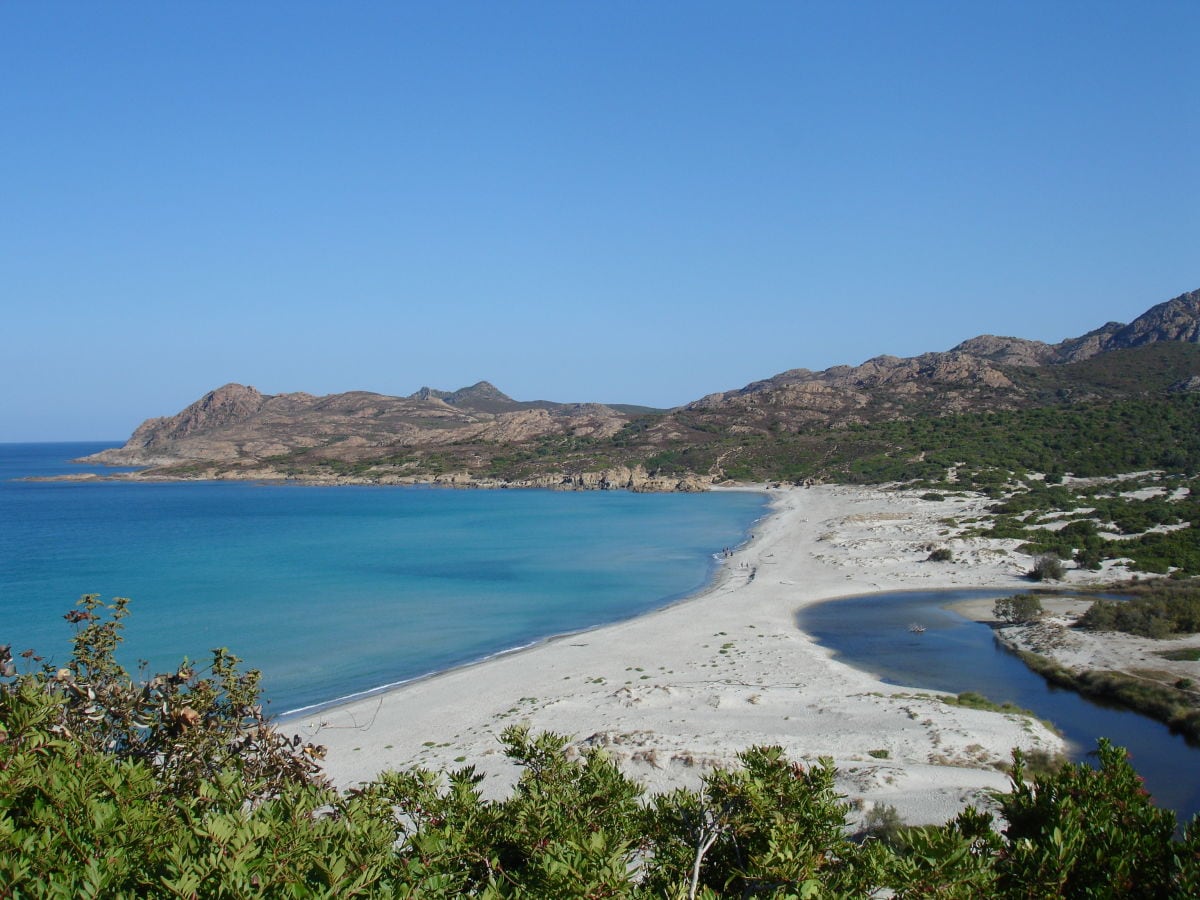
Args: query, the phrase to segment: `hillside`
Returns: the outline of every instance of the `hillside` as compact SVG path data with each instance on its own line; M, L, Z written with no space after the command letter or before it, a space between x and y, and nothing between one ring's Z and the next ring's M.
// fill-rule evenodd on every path
M320 397L304 393L268 395L236 383L216 389L174 416L146 420L123 447L96 455L89 461L149 467L142 477L309 478L379 482L432 481L546 486L693 489L728 478L860 480L865 477L929 477L928 454L953 446L965 454L985 421L1004 446L1036 421L1044 436L1059 433L1056 422L1070 420L1074 431L1095 432L1118 402L1154 411L1153 423L1171 422L1182 429L1155 444L1166 453L1196 430L1194 395L1200 388L1200 290L1155 305L1129 324L1111 322L1056 344L985 334L949 349L908 358L879 356L856 366L838 366L818 372L798 368L664 412L621 405L514 400L486 381L451 392L425 387L404 398L359 391ZM1040 453L1028 454L1048 469L1068 465L1065 457L1050 450L1048 437ZM972 460L938 458L938 469ZM1127 433L1123 439L1149 442L1151 435ZM1064 416L1038 415L1036 410L1061 410Z
M123 447L96 454L92 459L103 463L177 469L200 462L231 470L286 458L296 465L351 465L409 448L429 449L469 442L484 444L519 444L550 435L604 438L617 432L629 416L603 405L515 401L485 381L450 393L425 387L405 398L360 391L318 397L307 393L264 394L252 387L231 383L214 390L174 416L150 419L141 425Z

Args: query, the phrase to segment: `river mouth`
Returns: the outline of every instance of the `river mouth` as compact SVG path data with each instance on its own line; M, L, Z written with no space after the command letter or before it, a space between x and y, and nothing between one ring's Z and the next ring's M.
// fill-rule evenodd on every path
M1074 761L1090 760L1100 736L1128 749L1133 763L1158 805L1174 810L1182 821L1200 813L1200 752L1161 723L1140 714L1095 703L1074 692L1050 686L996 640L989 626L963 617L948 606L964 601L1004 597L1013 591L967 589L879 593L818 603L797 612L797 625L844 662L899 687L938 690L956 694L973 690L998 703L1009 701L1053 723L1068 742L1068 753ZM924 631L909 630L915 624Z

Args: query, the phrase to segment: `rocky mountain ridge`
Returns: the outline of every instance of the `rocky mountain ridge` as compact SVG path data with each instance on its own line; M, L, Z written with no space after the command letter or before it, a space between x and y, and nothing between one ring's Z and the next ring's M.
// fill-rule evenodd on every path
M837 366L818 372L796 368L735 390L709 395L684 407L685 412L701 414L731 413L747 419L740 427L756 427L765 416L781 427L794 429L836 421L845 424L898 416L924 401L941 413L959 412L981 405L1007 408L1021 401L1019 369L1074 364L1099 355L1160 342L1200 342L1200 291L1193 291L1156 305L1127 325L1112 321L1083 335L1053 344L1013 337L981 335L962 342L949 351L924 353L916 357L877 356L857 366Z
M904 358L881 355L856 366L837 366L818 372L797 368L731 391L713 394L666 413L597 404L514 400L485 380L452 392L425 387L404 398L362 391L320 396L304 393L264 394L252 387L232 383L211 391L176 415L146 420L123 447L98 453L88 461L151 467L141 477L292 478L383 483L433 483L648 490L691 490L723 477L720 454L696 454L691 463L663 466L664 457L744 436L758 438L928 415L938 416L979 409L1010 409L1043 401L1048 389L1039 373L1081 373L1109 354L1130 353L1159 344L1200 344L1200 291L1193 291L1152 307L1129 324L1110 322L1078 337L1052 344L1012 337L980 335L945 351ZM1077 401L1096 391L1096 377L1080 375L1057 394ZM1188 390L1200 373L1187 360L1173 362L1176 390Z

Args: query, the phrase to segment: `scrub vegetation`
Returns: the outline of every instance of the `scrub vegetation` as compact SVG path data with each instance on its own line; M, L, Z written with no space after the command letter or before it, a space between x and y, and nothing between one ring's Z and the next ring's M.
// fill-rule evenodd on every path
M1068 897L1192 897L1200 893L1200 829L1195 821L1179 835L1174 814L1155 807L1121 749L1101 740L1096 766L1067 765L1032 775L1022 754L1014 752L1010 792L997 796L998 816L969 809L944 826L908 828L883 810L854 835L829 762L794 763L773 747L747 748L737 769L709 773L700 789L647 797L597 748L572 761L566 737L510 727L503 735L505 751L523 773L509 797L485 801L472 768L442 774L419 768L387 773L360 789L338 794L325 785L316 763L322 750L285 737L263 719L257 700L257 675L220 650L205 674L186 663L172 673L134 680L116 661L126 603L87 597L68 617L77 627L71 661L57 670L30 654L0 653L0 891L10 897L622 897Z
M1100 702L1129 708L1164 723L1193 742L1200 742L1200 691L1196 690L1194 679L1165 671L1132 668L1128 671L1074 670L1042 654L1012 647L1019 657L1032 669L1056 686L1068 688ZM1182 637L1200 632L1200 580L1159 579L1148 582L1113 585L1095 590L1126 594L1126 599L1096 598L1071 627L1094 632L1119 632L1157 640ZM1024 626L1041 620L1043 614L1041 601L1033 594L1021 594L996 601L993 613L1001 623ZM1161 658L1178 661L1195 661L1200 655L1200 648L1184 647L1160 652Z
M1084 629L1099 631L1116 631L1153 638L1164 638L1200 632L1200 581L1178 582L1167 580L1134 585L1129 588L1130 599L1119 601L1098 598L1079 619L1077 626Z

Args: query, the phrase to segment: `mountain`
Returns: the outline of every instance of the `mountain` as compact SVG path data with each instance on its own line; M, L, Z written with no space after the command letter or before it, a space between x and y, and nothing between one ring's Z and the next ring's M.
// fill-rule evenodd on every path
M906 358L881 355L856 366L836 366L819 372L798 368L664 412L631 406L514 400L486 380L451 392L425 387L404 398L358 391L320 397L305 393L264 394L251 387L231 383L209 393L174 416L146 420L123 447L98 454L89 461L153 467L148 474L175 477L321 477L374 481L447 479L548 483L624 484L662 473L713 480L741 470L730 461L754 459L754 474L797 470L796 454L830 454L822 436L836 431L982 411L1004 411L1194 393L1200 384L1200 291L1193 291L1154 306L1128 324L1112 322L1056 344L983 334L951 348ZM820 473L819 461L810 461L799 467Z
M472 442L501 444L518 443L550 435L605 437L616 433L629 417L602 405L514 401L486 381L452 392L424 388L406 398L359 391L317 397L306 393L264 394L252 387L232 383L213 390L174 416L150 419L140 425L123 447L98 453L88 460L111 464L169 467L199 462L243 468L281 457L291 457L290 464L352 463L385 455L397 455L412 447L430 448Z
M949 351L926 353L913 358L876 357L854 367L838 366L818 372L801 369L790 370L732 391L713 394L685 406L685 421L737 418L736 428L772 426L794 430L821 424L857 424L918 414L944 414L978 408L1012 408L1026 400L1031 386L1024 370L1046 367L1063 367L1101 355L1158 343L1197 343L1200 339L1200 291L1193 291L1152 307L1128 325L1112 322L1088 333L1053 345L1019 338L983 335L964 341Z

